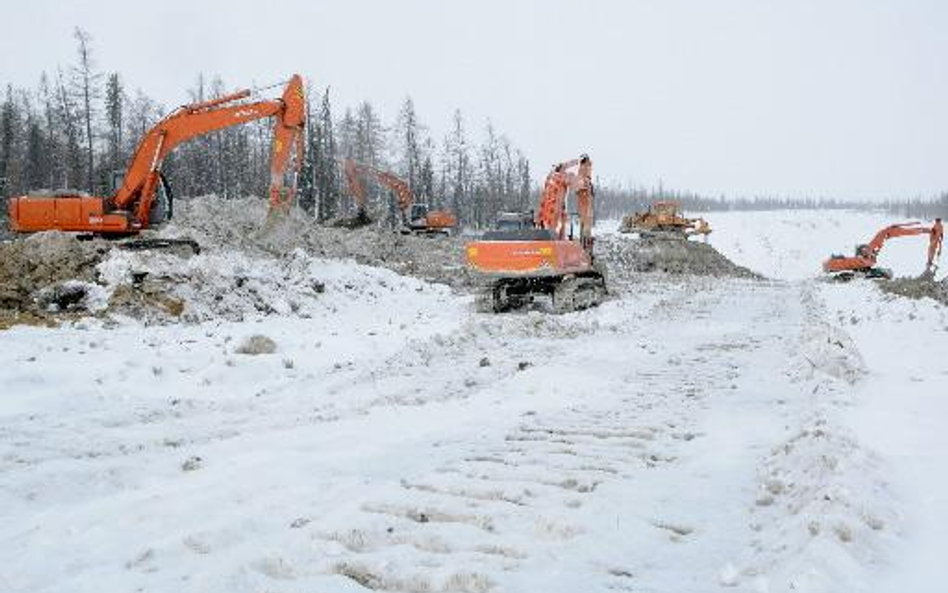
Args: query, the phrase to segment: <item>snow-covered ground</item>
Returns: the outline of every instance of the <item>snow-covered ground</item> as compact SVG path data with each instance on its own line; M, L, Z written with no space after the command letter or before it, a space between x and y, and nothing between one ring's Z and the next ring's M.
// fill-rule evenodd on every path
M616 288L616 297L595 310L554 317L540 312L493 316L473 313L470 299L438 286L352 263L300 258L295 271L326 284L321 295L281 283L289 308L236 320L145 327L130 319L110 328L90 320L59 329L17 327L0 336L0 591L563 591L940 591L948 579L940 545L948 524L948 438L941 426L948 413L948 315L940 304L889 297L867 282L839 285L815 281L822 258L866 240L889 220L881 215L832 212L716 213L710 242L736 262L770 277L769 281L652 278ZM924 240L913 237L887 246L882 263L901 275L917 274L924 262ZM208 282L239 264L264 293L269 271L208 255ZM278 344L273 354L241 355L239 346L252 334L264 334Z

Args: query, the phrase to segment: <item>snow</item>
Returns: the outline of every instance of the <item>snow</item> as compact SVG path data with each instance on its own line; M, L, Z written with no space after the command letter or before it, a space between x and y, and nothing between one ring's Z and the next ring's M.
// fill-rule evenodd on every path
M445 287L347 261L315 258L299 250L278 259L215 250L187 259L116 251L99 270L117 286L133 268L156 276L202 278L204 290L180 289L187 323L145 325L131 317L110 325L90 318L60 328L14 327L0 336L0 591L579 591L939 591L948 575L939 553L948 518L945 433L948 319L943 306L884 295L870 281L837 285L816 280L822 259L867 239L890 220L879 214L804 212L716 213L710 243L734 260L773 280L649 278L616 287L614 297L596 309L556 317L537 311L497 316L474 313L471 299ZM887 245L882 264L905 276L920 272L926 246L909 239ZM255 334L274 340L273 354L242 355L239 346Z

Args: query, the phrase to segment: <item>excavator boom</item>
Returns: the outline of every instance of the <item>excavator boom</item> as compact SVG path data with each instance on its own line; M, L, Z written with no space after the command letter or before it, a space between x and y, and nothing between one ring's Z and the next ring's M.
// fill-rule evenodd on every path
M68 193L20 196L10 201L10 219L13 230L23 232L50 230L76 231L109 234L131 234L149 226L152 208L162 180L161 166L165 158L181 143L210 132L268 117L275 117L271 162L270 197L271 208L286 208L292 199L294 188L283 186L290 158L294 158L297 168L301 165L303 147L302 134L305 123L305 102L302 79L295 74L288 83L280 99L247 103L236 103L250 96L250 90L245 90L208 101L191 104L179 108L157 123L140 141L124 177L122 185L112 197L104 198Z

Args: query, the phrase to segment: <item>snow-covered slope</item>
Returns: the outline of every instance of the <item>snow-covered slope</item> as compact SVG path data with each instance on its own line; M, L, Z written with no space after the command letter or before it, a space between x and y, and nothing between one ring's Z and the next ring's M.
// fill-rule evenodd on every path
M879 230L893 223L908 221L893 219L891 215L882 212L814 211L733 212L710 215L714 230L709 242L727 256L769 277L795 280L820 276L822 262L833 254L853 255L856 245L868 242ZM890 240L884 247L879 258L878 266L892 269L896 276L916 276L924 271L928 244L927 237L906 237Z
M820 276L822 262L833 254L853 255L856 245L866 243L880 230L893 223L911 221L907 219L896 219L884 212L824 210L799 210L791 211L753 212L741 211L708 213L705 217L711 224L713 231L707 240L710 244L736 262L770 278L798 280ZM879 257L879 266L892 269L896 276L916 276L924 271L928 245L927 237L905 237L893 239L886 243ZM614 220L604 220L597 223L597 232L616 233L620 222Z
M536 312L498 316L475 314L468 297L393 272L299 254L282 262L212 253L181 262L109 260L115 275L148 264L152 274L198 273L235 315L216 319L213 303L196 300L192 324L142 326L131 318L109 328L90 320L57 329L17 327L0 335L0 591L564 591L935 591L948 579L936 545L948 521L943 430L948 320L941 305L885 297L871 283L831 284L813 281L823 257L865 240L888 221L870 214L791 212L715 214L711 242L736 261L779 281L645 277L618 287L613 299L596 309L557 317ZM906 238L906 254L886 248L897 274L913 274L924 258L924 246ZM257 333L275 341L274 353L241 354L240 345ZM244 308L253 293L280 306Z

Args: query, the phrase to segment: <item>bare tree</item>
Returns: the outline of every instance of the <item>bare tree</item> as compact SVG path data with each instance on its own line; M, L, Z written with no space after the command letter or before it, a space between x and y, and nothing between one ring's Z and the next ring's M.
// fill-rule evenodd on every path
M77 45L77 64L72 68L73 83L82 105L82 117L85 129L86 159L86 178L88 191L94 192L94 145L93 122L96 110L95 105L100 96L99 87L101 74L96 72L91 45L92 39L89 33L76 26L74 33Z

